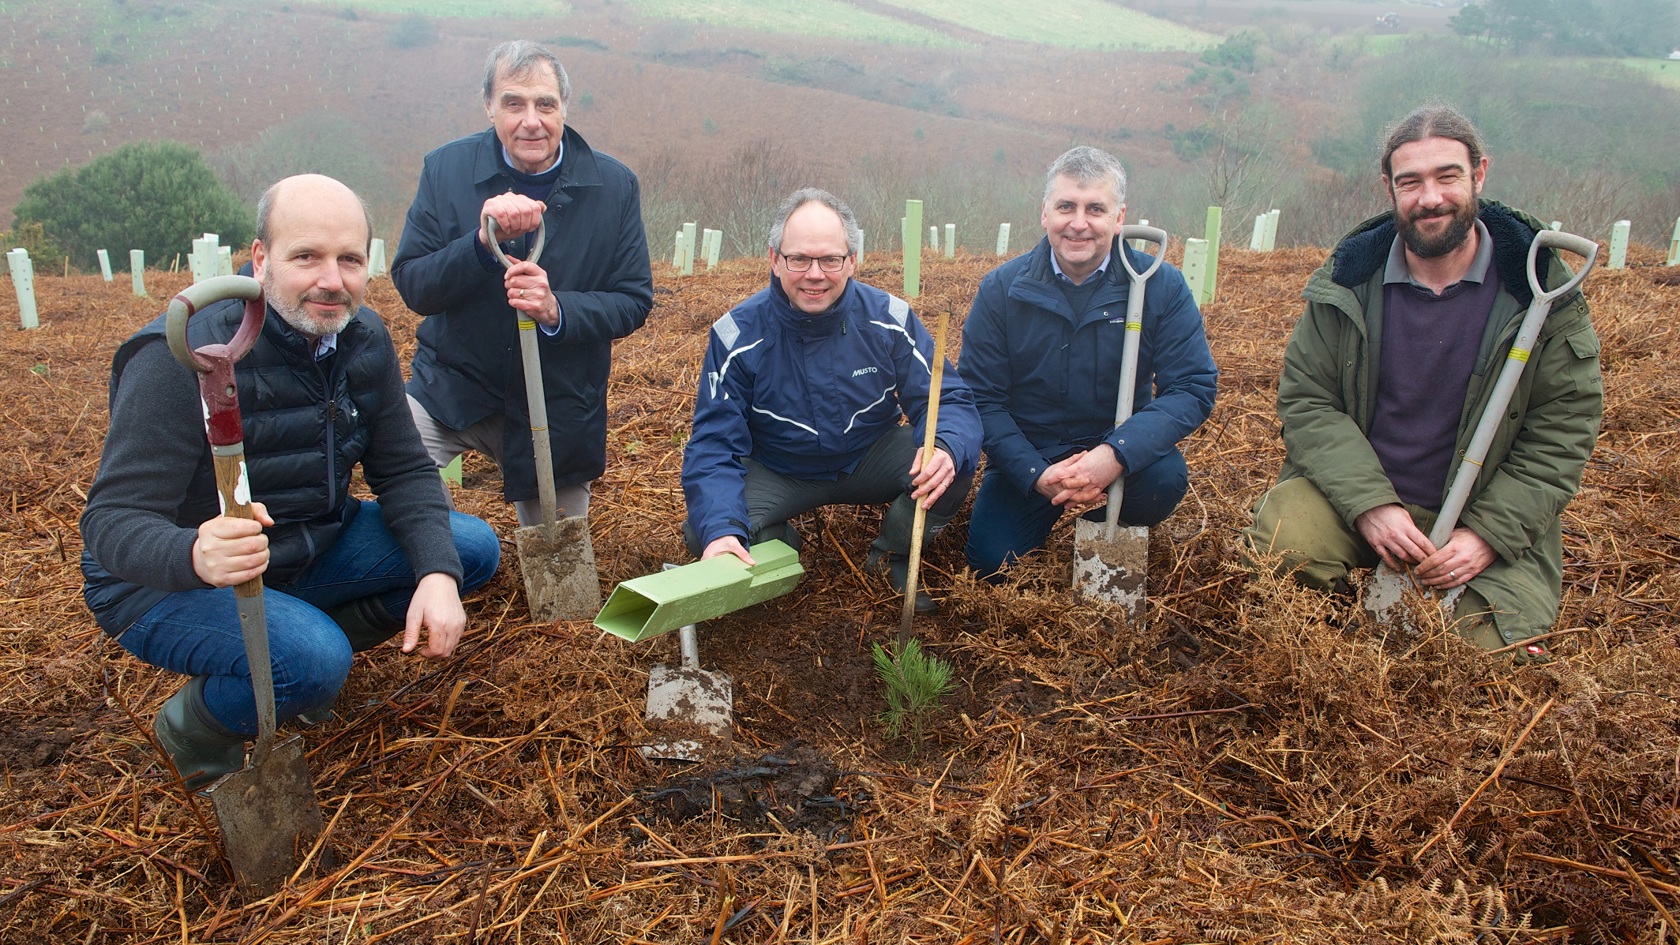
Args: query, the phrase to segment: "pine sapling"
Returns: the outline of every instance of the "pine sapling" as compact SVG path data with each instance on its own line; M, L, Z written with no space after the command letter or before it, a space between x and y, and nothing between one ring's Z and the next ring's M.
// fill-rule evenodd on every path
M889 737L898 737L907 730L916 745L920 745L931 715L938 707L942 699L954 691L953 670L946 661L924 654L914 638L905 641L901 652L895 654L878 643L873 645L873 658L877 673L884 683L888 710L882 715Z

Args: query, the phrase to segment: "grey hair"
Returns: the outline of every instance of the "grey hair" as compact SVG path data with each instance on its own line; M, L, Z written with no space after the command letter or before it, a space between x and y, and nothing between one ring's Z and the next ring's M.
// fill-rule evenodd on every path
M268 187L258 199L256 217L256 238L266 247L271 246L271 215L283 185L293 178L284 178ZM371 244L373 237L373 226L370 212L366 203L359 193L351 191L362 211L368 237L367 251L371 252Z
M1089 185L1105 178L1112 183L1118 204L1124 206L1126 197L1126 174L1119 160L1109 153L1090 146L1079 146L1071 149L1060 156L1049 166L1045 181L1044 201L1048 203L1058 177L1070 177L1081 185Z
M836 212L842 224L849 256L856 256L861 250L862 232L855 214L848 205L832 194L819 188L807 187L796 191L783 201L777 211L776 220L770 229L768 243L769 248L780 254L786 223L793 213L805 204L813 202L820 203Z
M536 42L525 40L514 40L497 45L490 52L486 62L483 81L483 95L486 105L491 102L496 80L499 76L522 77L533 74L539 65L546 64L552 71L558 83L562 105L569 105L571 88L568 75L558 59L551 51Z
M1475 125L1455 107L1437 99L1421 106L1390 126L1386 131L1386 139L1380 160L1380 169L1385 180L1392 177L1392 155L1399 147L1431 137L1438 137L1458 141L1467 147L1471 171L1486 157L1484 143Z

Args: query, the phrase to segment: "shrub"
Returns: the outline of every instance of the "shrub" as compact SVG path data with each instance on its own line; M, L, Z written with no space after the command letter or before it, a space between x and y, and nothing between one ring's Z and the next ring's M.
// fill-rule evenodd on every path
M247 243L254 233L254 215L215 176L197 151L174 142L129 144L76 169L67 168L29 184L15 210L15 227L39 222L45 235L60 244L76 265L87 270L97 265L96 251L104 247L120 260L129 249L142 249L149 259L161 260L190 248L192 238L206 232L217 232L225 246Z
M399 20L392 28L389 38L390 45L398 49L411 49L423 47L434 43L438 37L437 28L433 21L420 14L411 14Z

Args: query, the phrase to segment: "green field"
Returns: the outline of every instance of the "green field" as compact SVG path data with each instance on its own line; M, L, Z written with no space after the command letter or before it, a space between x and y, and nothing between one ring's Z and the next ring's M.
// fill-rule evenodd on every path
M866 12L839 0L805 0L796 4L767 0L626 0L627 4L647 17L693 21L731 29L789 33L903 45L930 46L966 46L948 36L889 17Z
M888 4L1006 39L1075 48L1157 50L1199 50L1219 43L1219 36L1179 25L1129 9L1104 3L1023 5L1013 0L884 0Z
M428 16L471 18L483 18L508 15L508 9L474 0L291 0L296 5L330 7L335 9L386 13L416 13ZM527 0L518 6L517 12L520 17L565 16L572 12L572 7L563 0Z
M1680 89L1680 60L1637 58L1627 58L1619 60L1622 65L1646 74L1659 84L1672 88Z

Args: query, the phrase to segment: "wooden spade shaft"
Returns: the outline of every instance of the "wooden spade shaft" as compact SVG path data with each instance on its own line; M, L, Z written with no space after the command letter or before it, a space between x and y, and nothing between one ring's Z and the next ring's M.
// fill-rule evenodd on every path
M945 342L950 314L948 310L942 317L936 337L927 406L924 439L920 454L921 468L925 470L934 453L939 405L942 388ZM925 528L926 507L918 500L914 514L904 595L904 601L898 639L900 653L911 634L917 590L922 541Z

